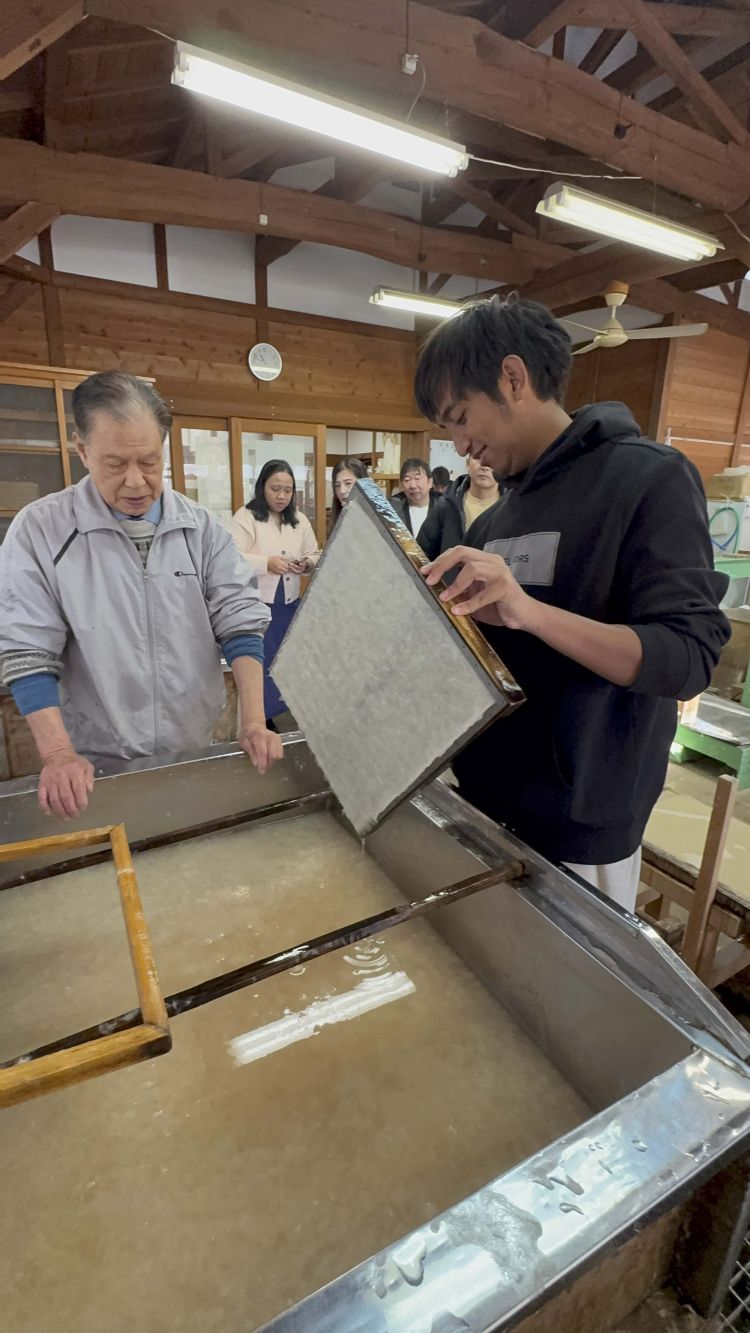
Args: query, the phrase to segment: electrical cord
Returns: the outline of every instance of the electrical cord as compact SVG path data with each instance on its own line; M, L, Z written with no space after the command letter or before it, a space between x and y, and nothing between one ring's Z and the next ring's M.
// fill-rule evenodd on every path
M421 71L421 85L411 104L406 116L406 123L409 123L412 115L425 90L427 79L427 73L425 65L421 58L417 54L417 58Z
M632 175L573 172L542 168L537 166L526 166L515 163L482 157L469 153L469 160L485 164L497 166L537 175L547 175L559 177L582 179L615 180L642 180L642 176Z
M725 212L723 215L727 221L731 224L740 237L746 242L750 243L750 237L743 231L729 214Z

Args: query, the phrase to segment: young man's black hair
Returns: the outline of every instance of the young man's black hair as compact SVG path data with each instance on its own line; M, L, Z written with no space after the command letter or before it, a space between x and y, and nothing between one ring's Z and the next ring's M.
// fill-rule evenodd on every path
M444 493L450 485L450 473L447 467L438 464L432 471L433 488L440 493Z
M524 361L533 390L540 400L563 402L571 364L572 345L568 333L544 306L534 301L495 297L470 304L456 316L433 329L422 346L416 371L415 396L419 409L428 420L437 421L441 399L449 389L453 398L461 398L466 391L481 392L498 401L498 369L506 355L515 354Z
M698 471L680 451L645 440L626 405L602 402L569 415L562 404L571 356L569 336L548 311L532 301L478 300L430 334L419 356L414 390L422 412L447 430L458 452L503 475L504 497L473 523L462 544L437 557L428 576L431 583L452 572L455 579L442 597L460 614L473 614L526 693L527 702L470 743L453 764L463 795L547 856L568 864L623 905L633 908L638 880L639 850L647 819L662 788L676 723L676 700L692 698L706 688L729 629L719 604L728 580L714 571L705 499Z

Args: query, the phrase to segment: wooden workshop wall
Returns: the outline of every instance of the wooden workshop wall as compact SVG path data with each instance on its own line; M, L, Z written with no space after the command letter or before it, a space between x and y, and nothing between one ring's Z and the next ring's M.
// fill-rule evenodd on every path
M634 342L616 349L602 350L574 358L567 404L569 411L593 401L618 400L627 403L644 433L663 443L670 431L672 444L691 458L705 479L732 463L750 466L750 342L712 329L696 338Z
M227 313L207 301L204 306L124 297L100 291L60 289L59 300L65 364L73 368L99 370L117 368L154 377L176 412L197 415L274 416L326 423L414 430L420 425L412 395L415 342L412 333L282 312L270 312L270 320L257 319L254 307L247 306L247 313ZM46 364L60 360L49 356L40 285L23 305L0 325L0 361ZM260 384L250 375L246 360L248 350L259 337L276 344L284 360L283 373L274 384Z
M630 408L643 433L653 438L657 430L662 390L665 354L659 342L631 342L615 349L601 349L574 358L566 405L569 410L574 410L588 403L607 401L621 401Z
M670 349L665 379L661 417L665 430L671 429L673 443L688 455L706 478L730 465L734 451L734 465L750 465L750 424L747 386L750 367L750 345L742 339L712 329L697 338L675 340Z

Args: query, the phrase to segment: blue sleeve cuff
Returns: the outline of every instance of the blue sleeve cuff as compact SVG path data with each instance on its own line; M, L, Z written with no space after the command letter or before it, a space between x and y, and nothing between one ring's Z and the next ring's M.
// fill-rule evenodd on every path
M225 660L230 667L237 658L245 656L253 658L262 664L264 660L263 639L261 635L248 633L236 635L222 643L221 647Z
M57 677L49 672L41 671L20 678L11 682L9 687L19 712L24 716L34 712L51 707L60 707L59 687Z

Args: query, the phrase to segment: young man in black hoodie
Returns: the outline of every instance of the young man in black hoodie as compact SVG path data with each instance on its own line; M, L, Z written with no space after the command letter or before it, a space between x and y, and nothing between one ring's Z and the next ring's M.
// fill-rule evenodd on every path
M416 373L415 397L424 415L447 429L457 449L503 474L506 497L472 526L470 542L443 553L428 569L428 583L452 571L457 576L442 596L458 614L473 614L527 695L526 703L471 742L453 764L462 794L548 857L571 866L585 878L632 911L637 890L641 840L648 817L661 790L676 724L676 700L692 698L706 688L730 627L718 606L728 580L714 571L704 495L697 471L680 451L645 440L627 407L616 402L587 406L571 416L561 406L572 356L569 335L545 308L531 301L479 300L432 332L421 352Z

